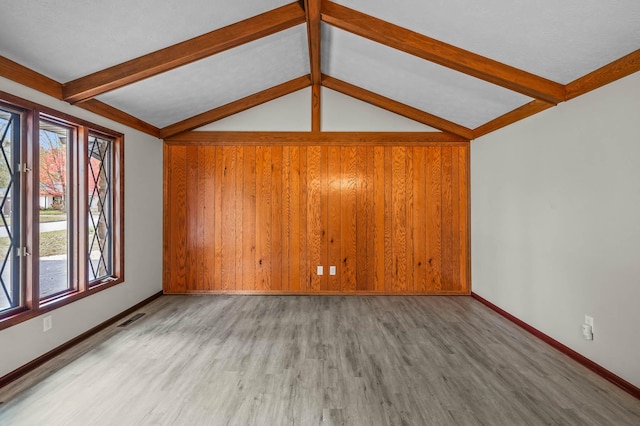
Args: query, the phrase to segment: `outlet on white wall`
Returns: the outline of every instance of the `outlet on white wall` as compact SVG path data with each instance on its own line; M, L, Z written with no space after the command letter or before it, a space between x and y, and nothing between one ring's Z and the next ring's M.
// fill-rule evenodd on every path
M586 315L585 316L584 323L592 327L592 329L594 325L594 321L593 317Z
M48 316L43 317L43 332L45 332L49 331L52 327L52 316L50 315L46 315Z

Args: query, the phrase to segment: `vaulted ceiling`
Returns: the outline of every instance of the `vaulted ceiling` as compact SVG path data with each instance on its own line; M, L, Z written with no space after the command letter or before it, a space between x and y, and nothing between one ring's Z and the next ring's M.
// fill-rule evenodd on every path
M0 50L0 75L34 87L67 101L164 138L199 127L276 98L311 87L311 130L320 131L321 85L446 132L471 139L572 98L588 90L640 69L640 0L602 0L407 0L396 2L385 0L288 1L180 0L95 0L73 1L32 0L25 2L1 1Z

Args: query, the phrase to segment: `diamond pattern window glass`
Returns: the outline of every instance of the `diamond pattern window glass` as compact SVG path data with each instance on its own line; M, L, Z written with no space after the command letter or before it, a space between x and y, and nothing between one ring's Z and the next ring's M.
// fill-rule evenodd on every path
M112 236L113 226L112 177L112 150L113 140L90 135L89 140L88 178L89 242L89 278L91 282L111 276L113 272L113 240Z
M21 184L20 175L20 146L21 114L5 109L0 109L0 313L11 311L22 306L23 302L20 279L20 259L18 255L21 248L20 215L20 188Z

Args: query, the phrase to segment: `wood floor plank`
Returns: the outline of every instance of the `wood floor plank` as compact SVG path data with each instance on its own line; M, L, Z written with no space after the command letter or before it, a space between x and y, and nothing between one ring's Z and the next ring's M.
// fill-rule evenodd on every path
M626 426L640 424L639 401L469 297L345 296L163 296L142 309L147 315L126 327L111 326L6 387L0 390L0 425L163 425L208 424L257 425L287 424L412 425L502 425L541 424Z

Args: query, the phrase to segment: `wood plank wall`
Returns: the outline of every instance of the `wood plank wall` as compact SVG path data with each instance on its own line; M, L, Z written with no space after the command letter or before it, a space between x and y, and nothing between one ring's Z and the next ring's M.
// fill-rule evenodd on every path
M309 146L305 145L239 146L217 146L202 144L165 144L164 293L308 293L469 294L469 144L444 144L425 146ZM336 265L337 275L329 276L329 265ZM324 276L315 274L318 264L324 267Z

